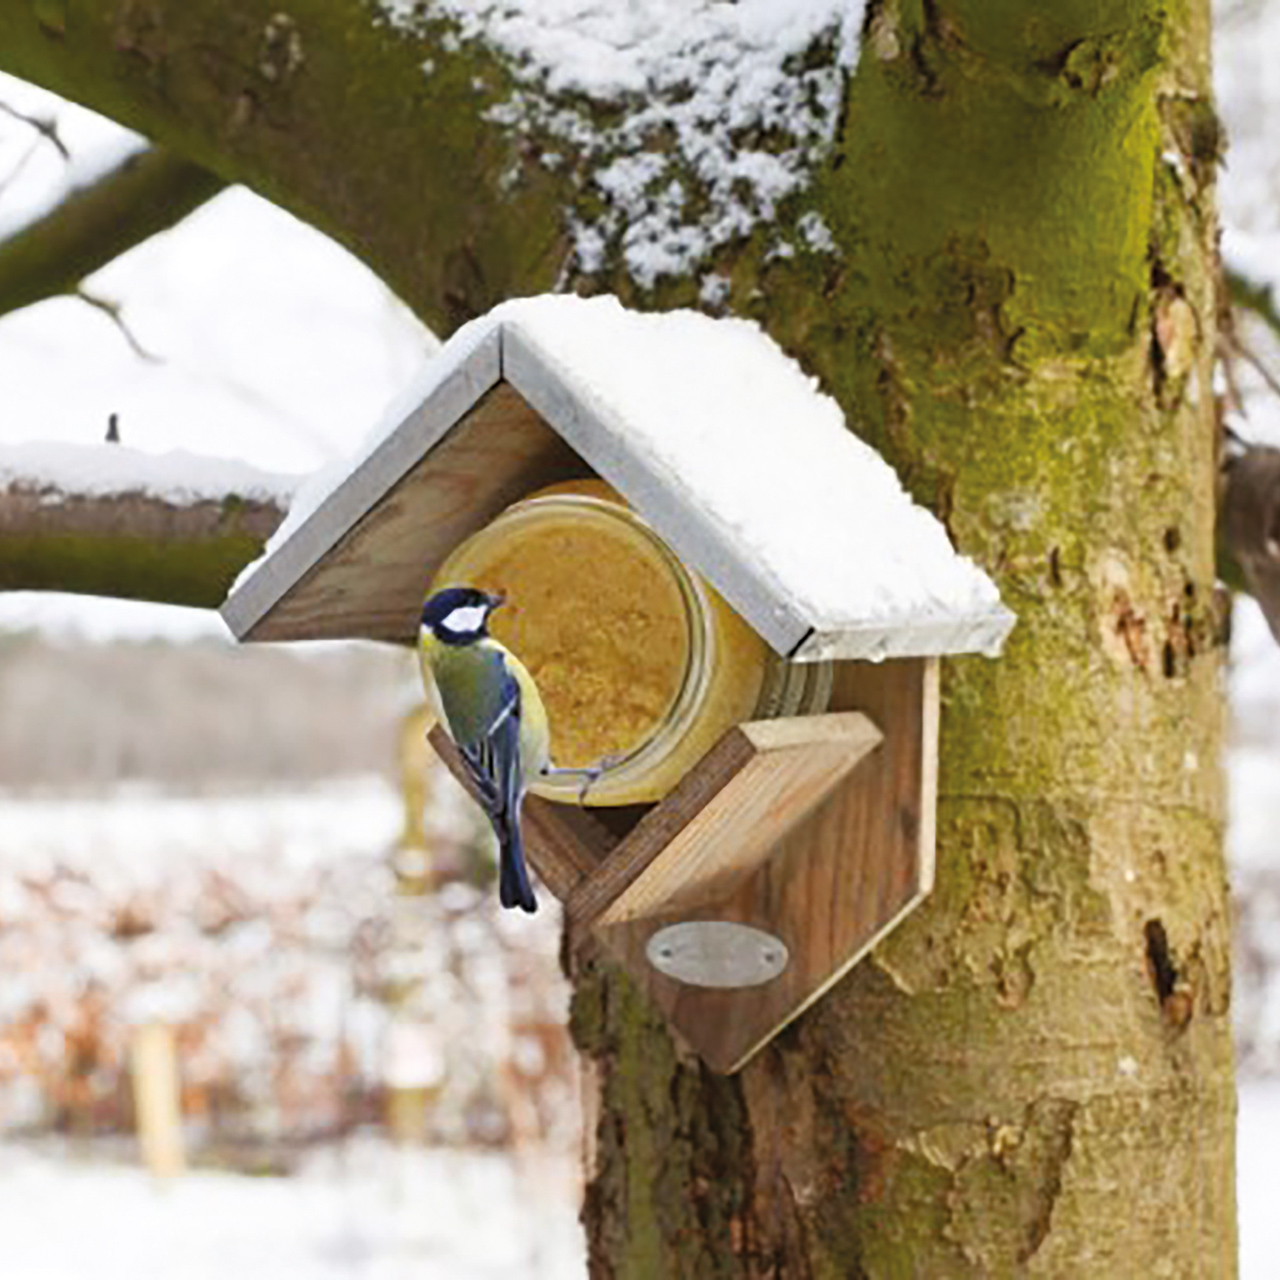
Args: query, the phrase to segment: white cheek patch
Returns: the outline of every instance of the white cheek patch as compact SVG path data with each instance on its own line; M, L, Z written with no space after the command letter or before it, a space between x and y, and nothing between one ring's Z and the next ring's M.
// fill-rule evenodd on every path
M441 624L445 629L458 634L466 634L479 630L484 623L487 613L487 607L476 605L456 608L446 615Z

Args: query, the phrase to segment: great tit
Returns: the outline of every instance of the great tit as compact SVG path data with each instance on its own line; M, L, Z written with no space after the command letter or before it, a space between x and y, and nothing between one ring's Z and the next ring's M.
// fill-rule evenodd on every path
M520 810L528 780L550 770L548 717L533 678L519 659L487 632L488 617L504 600L469 586L444 588L428 598L423 607L418 646L421 666L429 694L434 687L440 710L499 842L499 884L501 905L535 912L536 902L526 867L520 823Z

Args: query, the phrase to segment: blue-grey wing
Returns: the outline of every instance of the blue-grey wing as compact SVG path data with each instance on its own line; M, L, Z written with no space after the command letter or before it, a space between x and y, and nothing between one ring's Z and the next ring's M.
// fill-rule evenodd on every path
M489 815L506 823L517 813L523 782L520 755L520 690L517 682L504 667L495 705L495 711L480 735L468 744L459 743L459 752L480 794L482 803Z
M505 908L519 907L530 912L536 910L536 898L528 877L520 825L520 810L524 786L521 752L521 687L499 647L475 645L459 656L442 700L462 761L473 781L480 802L492 824L499 841L499 898Z

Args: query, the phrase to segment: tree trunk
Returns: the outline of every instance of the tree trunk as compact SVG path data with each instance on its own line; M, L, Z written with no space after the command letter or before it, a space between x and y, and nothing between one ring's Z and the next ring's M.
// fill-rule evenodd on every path
M585 1216L595 1277L1211 1276L1235 1273L1228 920L1222 854L1220 633L1213 606L1215 231L1212 179L1219 139L1209 96L1207 0L882 0L872 5L837 137L808 194L833 232L838 252L776 257L764 230L717 255L732 309L755 316L814 371L968 552L990 569L1021 620L1003 659L959 659L944 668L937 889L930 903L735 1079L717 1079L682 1054L617 973L590 963L577 975L574 1032L589 1060L599 1118ZM262 43L276 6L172 0L92 6L67 0L62 33L37 27L62 1L0 13L0 64L119 115L230 179L243 176L356 248L431 322L455 320L519 288L550 288L564 262L554 218L582 197L566 166L547 174L465 92L479 73L491 105L502 73L473 49L372 35L355 0L300 0L288 10L299 40ZM692 301L699 287L687 278L641 296L618 268L573 281L650 305ZM411 78L426 52L440 67L425 84Z
M735 1080L719 1080L682 1059L621 979L597 969L581 975L574 1016L579 1043L595 1062L601 1117L587 1212L594 1277L1231 1276L1236 1268L1228 914L1221 849L1219 629L1213 611L1214 412L1209 384L1215 320L1213 171L1217 141L1209 95L1206 5L1168 12L1153 3L1047 6L970 4L884 5L873 17L822 198L845 257L797 295L770 299L771 328L807 359L966 551L993 571L1020 621L1002 660L960 659L944 666L937 891L923 909Z

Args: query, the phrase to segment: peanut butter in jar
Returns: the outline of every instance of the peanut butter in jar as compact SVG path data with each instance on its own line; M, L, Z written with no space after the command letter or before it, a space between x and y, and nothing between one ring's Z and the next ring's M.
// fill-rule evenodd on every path
M651 528L602 481L586 479L544 489L513 505L457 548L441 568L432 589L465 584L505 594L507 602L491 619L491 633L520 657L538 685L550 720L552 760L560 767L604 766L584 798L589 805L623 805L661 800L729 727L758 715L790 710L784 688L793 665L783 663L713 589L688 570ZM531 780L531 791L548 799L579 802L582 786L573 780ZM825 705L824 682L798 673ZM822 710L812 693L804 710Z

